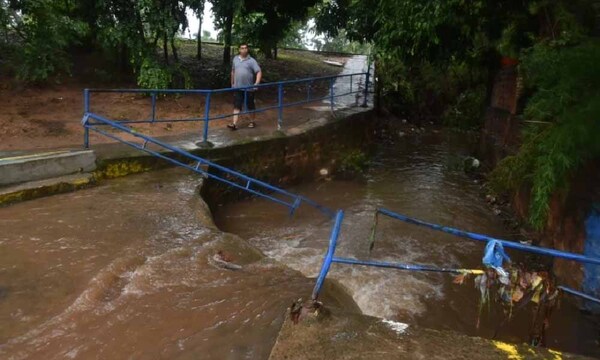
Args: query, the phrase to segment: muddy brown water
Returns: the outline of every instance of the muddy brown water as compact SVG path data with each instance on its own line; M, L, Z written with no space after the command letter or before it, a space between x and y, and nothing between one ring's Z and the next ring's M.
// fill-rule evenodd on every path
M113 180L95 188L22 203L0 209L0 359L107 359L137 358L267 359L290 300L309 295L315 281L301 275L314 276L320 267L331 223L315 212L302 208L292 220L281 207L255 199L223 205L217 213L218 226L244 236L271 258L263 258L235 236L215 229L196 190L201 180L185 171L173 169ZM345 208L347 213L338 254L363 257L374 206L383 206L425 219L497 236L508 236L500 221L480 199L478 186L460 171L460 156L467 153L468 145L461 137L434 136L409 138L403 143L381 147L365 181L324 181L293 188L328 206ZM331 275L343 282L365 314L489 337L494 319L485 317L482 329L474 329L477 295L471 284L456 287L443 275L394 272L334 265ZM378 259L469 266L478 266L483 246L382 219L373 257ZM566 303L554 316L550 334L552 347L597 355L595 323ZM232 271L212 266L208 260L218 249L228 252L243 269ZM527 322L526 317L501 332L501 338L522 342ZM270 257L291 266L285 269ZM335 305L334 301L324 296L323 302Z
M346 214L336 255L364 259L368 258L369 237L375 207L383 207L424 220L503 238L514 239L503 222L484 201L481 186L463 172L462 159L472 153L476 140L461 134L430 132L426 135L408 136L380 146L364 180L325 180L295 187L291 189L332 207L346 209ZM472 278L462 285L453 285L451 276L446 274L420 273L334 264L329 276L341 281L364 313L388 319L440 329L453 330L470 335L492 338L503 317L500 304L492 304L482 312L480 329L476 328L479 294L474 287ZM263 200L251 199L219 206L214 216L220 229L238 234L270 256L311 277L317 276L326 249L331 225L317 213L303 209L290 219L283 210ZM380 216L372 259L436 265L459 268L480 268L484 244L425 229ZM548 346L562 350L600 357L599 341L598 319L579 312L567 297L552 316L548 337ZM528 307L516 312L511 321L499 328L497 338L513 342L527 342L533 310ZM515 261L530 261L529 256L509 251Z
M287 308L294 299L309 294L314 283L300 274L259 255L233 235L221 233L208 219L204 203L199 200L196 189L200 179L186 172L173 169L114 180L97 188L35 200L0 209L0 359L29 359L100 358L104 359L141 358L263 359L268 356ZM209 257L219 250L224 250L243 268L238 272L210 266Z

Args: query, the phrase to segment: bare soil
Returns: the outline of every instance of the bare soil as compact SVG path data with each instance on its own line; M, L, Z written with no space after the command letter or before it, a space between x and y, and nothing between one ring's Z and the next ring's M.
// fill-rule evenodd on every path
M100 86L106 88L135 88L135 84L130 82L87 80L87 77L75 73L74 77L68 78L60 84L55 83L43 86L15 86L7 81L0 82L0 150L28 150L73 147L81 147L83 140L83 129L80 122L83 114L83 89ZM323 60L345 61L344 58L318 55L310 52L290 51L281 51L278 60L258 59L261 64L266 82L339 74L341 68L325 64ZM203 45L203 60L200 62L194 58L195 42L180 42L181 61L192 77L195 88L224 88L228 71L220 62L220 48L213 45ZM146 120L151 118L151 100L148 96L118 93L92 94L91 111L115 120ZM157 100L156 119L183 119L204 117L205 95L170 95ZM158 136L197 132L201 136L203 121L131 125L136 129L152 136ZM232 110L232 94L222 94L211 98L210 116L230 114ZM321 103L317 102L303 107L295 106L284 109L284 126L292 120L297 123L311 114L309 107ZM256 99L257 108L278 104L276 89L262 89L257 92ZM286 87L284 97L286 103L305 99L308 91L306 84ZM257 123L275 127L277 119L277 110L271 110L257 115ZM327 92L327 83L322 81L313 83L312 96L324 96ZM232 118L210 121L210 127L224 127ZM111 140L96 134L91 134L92 143L103 143ZM106 69L88 69L88 72L107 73Z

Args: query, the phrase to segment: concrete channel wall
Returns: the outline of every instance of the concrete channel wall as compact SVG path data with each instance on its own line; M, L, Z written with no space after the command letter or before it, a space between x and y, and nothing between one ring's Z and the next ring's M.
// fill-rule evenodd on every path
M193 154L277 185L281 185L313 178L321 167L334 168L349 151L364 149L371 143L376 120L371 109L359 108L353 108L336 112L336 116L323 115L298 126L281 131L224 141L213 147L196 147L197 134L175 137L166 141ZM70 168L69 172L61 176L53 173L44 178L39 176L34 179L23 177L21 183L11 175L10 180L11 185L0 187L0 206L87 187L104 180L173 166L171 163L123 144L114 143L92 146L93 152L79 152L85 154L85 164L80 164L82 157L70 157L61 152L41 158L37 166L48 167L50 163L61 162L61 168ZM218 191L224 197L230 196L226 187ZM11 169L3 168L3 172L15 174ZM68 159L72 159L78 163L64 164ZM32 171L21 171L25 176Z

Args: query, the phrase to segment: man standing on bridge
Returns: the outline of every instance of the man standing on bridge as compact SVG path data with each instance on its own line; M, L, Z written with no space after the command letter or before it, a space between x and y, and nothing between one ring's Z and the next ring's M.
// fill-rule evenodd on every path
M262 74L261 69L256 60L249 55L249 47L245 42L239 45L239 55L233 58L231 74L231 88L242 88L250 86L257 85L261 82ZM231 130L237 130L238 114L242 109L245 101L247 110L255 110L255 104L254 95L256 88L234 91L234 102L233 119L232 123L227 125ZM256 114L252 112L250 124L247 126L253 129L256 125L255 120Z

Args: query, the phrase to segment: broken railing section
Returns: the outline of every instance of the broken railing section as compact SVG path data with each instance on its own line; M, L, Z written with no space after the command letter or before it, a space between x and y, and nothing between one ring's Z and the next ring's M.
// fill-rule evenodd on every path
M289 208L291 215L303 203L315 208L330 218L336 215L334 211L303 196L289 192L264 182L227 168L151 137L135 131L126 126L93 113L87 113L82 120L85 131L92 131L140 150L207 177L224 183L238 189L269 200ZM139 140L139 142L127 140L119 136L123 134L131 136ZM208 169L218 170L218 174Z
M600 265L600 259L578 254L519 243L495 238L454 228L431 223L404 215L382 208L376 209L374 227L372 228L370 250L373 246L378 213L404 222L428 228L468 239L494 244L498 243L507 248L512 248L532 253L597 265ZM343 219L343 212L339 211L330 237L329 246L326 254L312 294L313 301L317 299L332 263L388 268L412 271L421 271L442 272L460 274L483 274L484 270L472 269L456 269L444 268L427 265L397 263L336 257L335 253ZM564 292L592 302L600 303L600 299L594 297L579 291L563 286L557 286Z
M326 100L330 102L331 111L334 111L336 98L353 94L359 94L364 97L362 105L366 108L370 84L370 73L371 64L365 72L330 76L316 77L267 83L237 88L209 89L84 89L84 115L91 114L97 115L92 108L92 94L107 93L142 94L150 96L150 119L130 119L113 121L118 124L163 123L186 122L203 122L202 137L203 142L208 142L209 122L232 117L234 113L220 114L211 113L211 103L216 95L229 94L238 91L244 91L244 107L239 115L258 113L273 110L278 110L278 130L283 126L283 108L292 107L314 102ZM193 94L204 98L204 113L194 117L179 119L165 119L157 118L157 98L168 94L178 95ZM247 104L248 92L266 89L277 89L276 105L268 105L248 111ZM286 102L284 97L285 89L291 86L297 87L301 86L306 87L306 97L302 100ZM350 89L342 93L337 93L334 85L337 79L348 79L350 83ZM327 96L316 96L314 88L320 81L328 86ZM85 128L84 135L84 147L89 148L89 132ZM353 86L353 82L360 79L360 84ZM364 78L364 85L361 84Z

